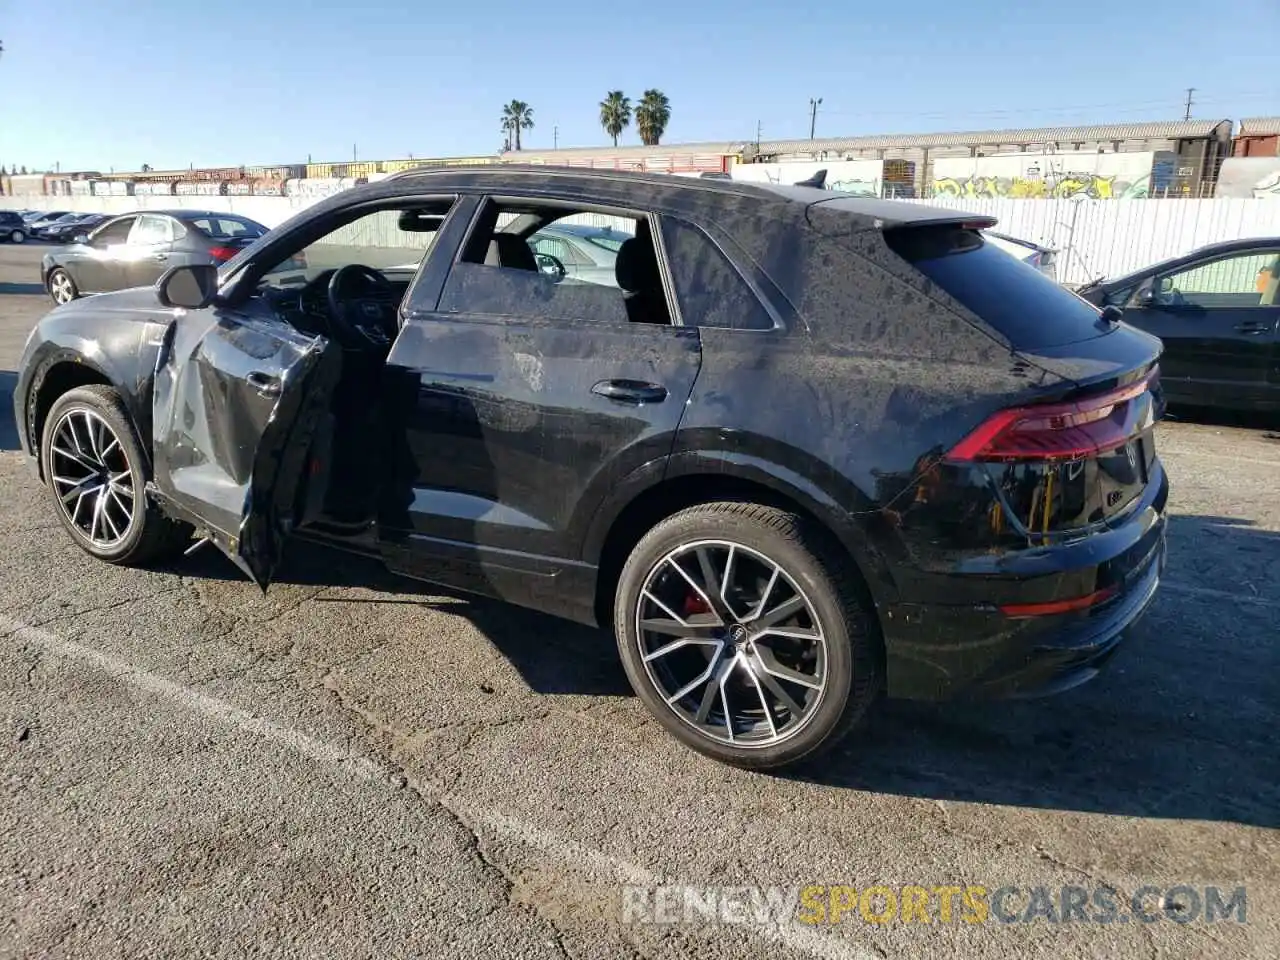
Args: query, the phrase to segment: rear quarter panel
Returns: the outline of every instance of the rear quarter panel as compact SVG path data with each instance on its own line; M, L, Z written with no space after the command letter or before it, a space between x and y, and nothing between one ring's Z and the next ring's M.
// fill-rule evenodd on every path
M889 251L878 228L823 237L804 216L788 221L743 218L725 225L755 265L760 265L779 291L783 328L763 332L702 327L703 365L674 447L668 475L724 469L760 481L792 496L829 527L857 560L878 603L898 599L892 572L904 548L892 525L893 511L950 446L995 410L1031 393L1063 388L1063 379L1018 355L1001 337L941 303L928 281Z

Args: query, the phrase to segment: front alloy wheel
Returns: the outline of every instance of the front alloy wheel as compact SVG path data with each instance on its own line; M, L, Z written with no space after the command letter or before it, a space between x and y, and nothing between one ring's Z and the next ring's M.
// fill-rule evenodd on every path
M59 508L68 522L97 550L109 551L118 547L132 530L135 520L135 478L118 436L97 411L85 408L72 409L62 414L53 427L51 438L49 480L53 486Z
M615 625L620 655L634 690L663 726L692 749L732 764L758 769L783 767L833 745L860 720L879 692L881 664L879 633L864 583L843 551L793 513L757 504L723 501L689 507L660 522L639 541L622 569L615 600Z
M119 394L108 386L96 384L73 389L54 400L44 422L39 448L42 471L59 520L77 545L96 558L115 564L137 564L178 554L190 541L192 527L169 519L146 494L145 486L150 477L149 465Z

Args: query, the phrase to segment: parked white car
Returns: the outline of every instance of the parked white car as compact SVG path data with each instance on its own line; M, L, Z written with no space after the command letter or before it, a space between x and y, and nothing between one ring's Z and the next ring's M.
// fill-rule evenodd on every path
M1027 263L1057 282L1056 257L1057 251L1023 239L988 230L983 232L983 236L994 246Z

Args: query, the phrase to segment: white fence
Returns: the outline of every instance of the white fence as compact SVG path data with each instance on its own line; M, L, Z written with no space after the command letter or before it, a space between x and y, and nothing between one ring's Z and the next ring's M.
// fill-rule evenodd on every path
M1069 283L1082 283L1100 276L1113 276L1168 257L1179 255L1211 242L1249 237L1280 237L1280 199L1156 199L1125 201L1106 200L936 199L917 202L998 217L997 231L1058 249L1058 280Z

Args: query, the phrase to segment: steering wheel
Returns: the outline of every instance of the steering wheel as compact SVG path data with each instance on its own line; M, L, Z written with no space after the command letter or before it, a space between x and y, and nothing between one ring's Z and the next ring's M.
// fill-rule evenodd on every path
M366 265L357 263L344 266L334 271L327 286L327 300L338 338L349 346L388 346L396 334L396 310L398 301L392 284L383 274Z

